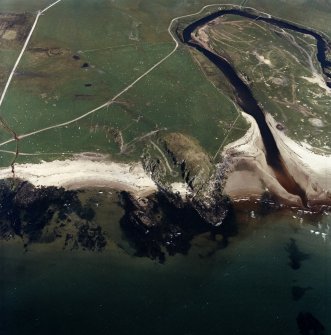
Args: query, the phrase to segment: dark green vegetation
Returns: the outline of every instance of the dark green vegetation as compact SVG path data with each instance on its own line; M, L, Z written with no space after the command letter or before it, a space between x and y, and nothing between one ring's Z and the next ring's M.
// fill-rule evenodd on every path
M0 13L0 55L1 59L0 70L0 95L2 92L2 90L8 78L11 69L28 34L32 24L33 19L33 15L19 12L21 13L13 14Z
M143 3L115 5L115 12L105 13L112 6L104 2L79 5L74 0L70 2L60 2L41 17L36 30L17 70L1 109L1 116L3 120L3 163L7 166L11 153L18 152L17 162L36 162L42 158L51 159L69 156L80 151L98 151L111 154L112 159L128 161L142 159L146 169L166 194L171 192L170 182L184 181L195 194L189 202L201 219L216 225L221 223L227 212L224 208L227 200L221 197L228 162L223 161L219 154L225 144L243 135L247 129L233 98L229 85L222 83L223 75L200 57L195 65L189 51L183 45L168 59L145 77L141 77L158 60L163 59L173 48L174 42L169 41L169 32L165 35L145 27L142 22L151 24L155 18L141 21L137 18L149 11ZM271 28L266 24L227 16L195 32L195 38L220 52L224 57L228 58L260 101L265 104L264 95L276 90L264 80L267 74L274 85L290 81L283 77L288 67L306 81L317 80L320 75L317 61L314 57L316 50L309 44L308 37ZM13 41L3 47L9 50L17 48L22 43L31 24L29 15L6 15L13 24L3 24L2 39ZM325 110L309 114L311 126L321 134L325 123L317 116ZM292 61L283 65L283 60L278 53L285 54L291 48L296 48ZM265 109L275 116L278 100L272 99ZM90 10L98 14L103 8L102 15L98 17L98 26L93 23ZM180 26L198 17L188 17L179 22ZM293 103L296 89L293 78L291 91ZM312 94L323 99L322 103L329 104L319 91ZM289 98L279 89L277 93L287 102ZM164 23L171 10L170 6L160 22ZM280 78L274 76L273 67L279 68ZM90 232L90 226L84 226L80 232ZM208 7L199 17L216 8ZM116 16L116 22L109 20L109 15ZM207 81L198 65L206 71ZM312 105L318 105L321 101L313 100ZM12 136L18 141L15 149ZM135 11L135 16L127 15L130 11ZM304 103L306 110L313 109ZM240 46L241 54L235 51ZM62 23L58 23L60 12ZM258 67L258 77L254 72ZM224 95L216 88L224 90ZM103 105L108 100L111 104Z

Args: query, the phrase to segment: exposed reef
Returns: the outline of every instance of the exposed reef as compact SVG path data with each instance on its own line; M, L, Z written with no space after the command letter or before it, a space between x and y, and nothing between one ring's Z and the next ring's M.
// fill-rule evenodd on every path
M174 255L178 253L185 254L189 251L193 238L197 235L208 232L210 233L210 238L214 239L216 235L222 236L222 242L220 247L225 247L228 243L228 237L237 234L237 228L234 224L233 216L233 212L229 206L226 211L227 217L223 225L217 227L203 219L191 202L183 201L180 197L176 198L163 192L156 193L146 198L142 198L138 199L126 192L121 192L121 202L126 211L121 221L121 226L126 236L136 251L136 256L145 256L163 263L168 255Z

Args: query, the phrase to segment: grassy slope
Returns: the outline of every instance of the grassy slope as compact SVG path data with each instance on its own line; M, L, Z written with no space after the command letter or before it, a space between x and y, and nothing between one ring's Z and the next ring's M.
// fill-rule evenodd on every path
M60 48L63 54L59 56L49 57L42 53L27 52L23 58L19 70L23 75L15 77L0 112L20 134L73 118L105 102L165 55L173 48L173 43L167 31L168 24L173 17L197 11L204 5L214 1L175 1L157 0L152 2L147 0L125 1L90 1L83 4L77 0L64 1L53 8L42 17L31 43L31 47ZM208 82L188 52L181 50L122 97L120 103L64 128L53 130L21 140L20 151L32 153L51 153L50 156L20 157L20 162L59 157L58 153L68 153L84 151L99 151L112 154L118 160L138 159L146 141L135 141L148 132L166 127L170 131L179 131L193 135L212 156L226 137L224 144L241 136L248 125L240 118L236 128L229 133L228 129L238 114L232 103ZM300 22L312 22L311 26L329 32L325 21L329 15L329 3L321 4L317 1L308 1L301 5L286 0L283 6L279 6L279 1L251 1L246 5ZM0 2L0 11L34 11L47 5L50 1L32 1L13 0ZM125 143L135 142L126 155L118 155L119 147L113 132L121 132ZM11 135L0 131L1 140L9 139ZM83 61L93 65L87 69L79 68ZM80 54L81 60L75 62L72 58L73 54ZM2 159L1 165L7 165L7 159ZM12 145L0 149L13 149ZM307 20L307 11L311 14ZM92 83L91 87L84 86Z
M191 2L163 1L115 1L111 3L104 1L96 1L83 4L79 1L72 0L63 2L54 7L42 17L31 41L30 48L59 49L61 54L50 57L44 52L30 50L24 56L18 70L21 75L15 77L0 112L19 135L74 118L105 102L125 87L173 49L174 45L167 30L171 18L177 15L191 13L210 1ZM174 55L119 99L119 103L71 125L30 137L20 141L20 151L31 153L56 153L49 156L40 156L40 159L52 159L62 152L66 153L86 151L98 151L111 154L120 160L139 159L144 142L136 141L140 137L154 130L166 128L170 131L179 131L193 135L211 155L215 154L228 132L220 122L231 122L239 115L232 103L208 82L188 52L182 49ZM126 144L135 141L126 155L117 155L120 149L113 132L121 134ZM22 156L19 161L36 161L36 157ZM11 137L3 131L0 135L3 142ZM91 66L85 70L80 67L85 61ZM71 57L78 54L81 59L77 61ZM234 139L236 135L232 135L227 140ZM247 125L243 122L242 126L247 130ZM93 84L89 88L84 84ZM239 137L244 133L240 130Z

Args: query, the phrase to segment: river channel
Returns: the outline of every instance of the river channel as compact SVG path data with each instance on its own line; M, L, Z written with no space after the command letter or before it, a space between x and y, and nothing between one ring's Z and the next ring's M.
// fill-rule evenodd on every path
M198 28L209 23L213 20L222 16L229 15L236 15L258 21L262 21L280 28L295 31L303 34L307 34L315 38L318 50L317 57L326 78L327 85L331 87L329 80L331 76L326 69L331 66L331 62L327 58L326 52L329 47L329 43L323 36L312 30L297 26L291 23L270 17L266 17L236 9L230 9L228 10L220 10L206 16L188 25L182 32L182 41L191 48L194 48L208 58L217 68L221 70L232 86L234 90L236 103L248 114L253 116L258 125L265 148L267 162L274 171L279 183L290 193L297 195L301 198L303 206L308 207L308 200L305 192L290 174L277 146L275 139L266 121L264 112L247 84L242 80L234 67L230 64L228 60L216 53L206 48L196 41L192 39L192 34Z

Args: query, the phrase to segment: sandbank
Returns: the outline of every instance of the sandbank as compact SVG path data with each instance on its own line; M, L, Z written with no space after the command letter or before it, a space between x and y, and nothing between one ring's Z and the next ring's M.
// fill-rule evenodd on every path
M288 193L279 183L272 169L268 166L265 156L265 151L257 124L253 117L243 113L243 117L245 117L250 124L250 128L242 138L226 146L223 151L223 155L232 158L232 167L225 186L224 193L230 196L233 200L248 199L258 199L267 191L279 198L281 202L291 206L301 206L301 201L298 196ZM268 114L266 118L276 142L281 155L289 172L295 180L306 192L309 205L322 204L329 204L331 201L331 156L317 154L302 145L287 137L284 132L276 128L277 122Z

